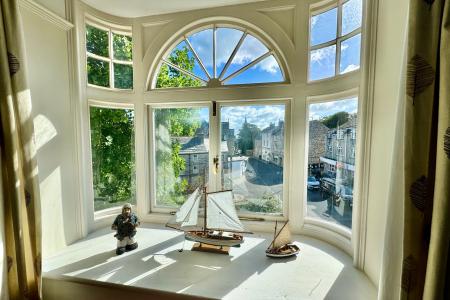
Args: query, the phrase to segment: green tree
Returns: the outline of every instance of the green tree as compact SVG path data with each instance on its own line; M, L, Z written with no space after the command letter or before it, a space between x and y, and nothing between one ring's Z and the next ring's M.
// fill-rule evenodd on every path
M160 69L157 79L156 86L157 88L180 87L196 87L201 86L202 82L197 79L191 77L176 69L165 64L163 64ZM169 61L174 64L183 69L192 73L194 68L195 61L194 57L189 55L190 51L185 45L182 49L175 49L168 58Z
M335 128L339 125L337 124L341 125L347 122L349 118L349 113L342 111L343 112L338 112L334 114L324 118L324 119L320 121L326 126L331 129L331 128Z
M199 109L187 108L170 108L168 109L159 109L155 110L155 132L156 146L157 184L156 188L158 201L170 205L174 204L179 205L185 201L185 195L188 188L188 181L179 177L182 171L186 170L186 161L180 154L182 146L178 139L181 137L192 137L200 126L200 118Z
M86 24L86 48L87 52L109 59L110 58L109 47L108 32L98 28ZM110 62L104 61L91 57L87 57L87 71L88 83L99 86L107 87L111 87L112 83L110 81ZM132 61L132 38L129 36L113 34L112 45L113 43L113 55L114 59L125 61ZM133 89L133 70L132 65L118 63L114 63L113 67L114 73L114 87L121 89Z
M107 199L109 203L114 203L127 201L134 202L134 169L135 165L134 152L134 111L126 109L116 109L91 107L90 112L91 135L94 191L96 200L95 205L96 211L100 206L101 199Z
M254 148L254 141L261 133L261 131L256 125L248 123L246 120L243 125L241 130L239 131L237 143L238 148L241 152L241 154L245 154L247 150L253 150Z

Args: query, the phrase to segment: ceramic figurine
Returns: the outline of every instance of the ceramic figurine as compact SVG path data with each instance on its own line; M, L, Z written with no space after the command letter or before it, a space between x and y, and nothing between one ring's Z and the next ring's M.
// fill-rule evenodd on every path
M112 230L116 230L118 232L114 235L117 239L117 245L116 254L119 255L123 254L126 251L130 251L135 249L138 247L138 243L135 241L134 237L136 233L136 229L140 224L138 218L132 211L131 204L128 203L122 206L122 213L117 216L113 223L111 227Z

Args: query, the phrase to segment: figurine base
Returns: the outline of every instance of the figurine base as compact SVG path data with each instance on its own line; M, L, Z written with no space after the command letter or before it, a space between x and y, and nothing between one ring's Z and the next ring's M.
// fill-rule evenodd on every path
M198 251L214 253L229 255L229 251L230 247L228 246L218 246L200 243L195 243L192 248L191 251Z

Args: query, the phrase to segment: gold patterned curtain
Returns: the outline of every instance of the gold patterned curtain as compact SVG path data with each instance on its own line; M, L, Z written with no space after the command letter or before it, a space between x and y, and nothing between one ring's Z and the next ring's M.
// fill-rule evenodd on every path
M4 226L4 248L6 269L7 275L2 277L7 282L9 299L40 299L41 273L41 238L40 205L37 175L36 151L34 147L30 92L27 85L24 59L25 55L23 34L19 14L17 0L0 0L0 116L1 120L0 141L1 167L0 174L2 182L2 202L4 216L2 221Z
M450 0L411 0L408 30L407 74L404 123L404 200L403 262L401 284L401 298L406 299L450 299L449 288L450 284L449 269L450 211Z

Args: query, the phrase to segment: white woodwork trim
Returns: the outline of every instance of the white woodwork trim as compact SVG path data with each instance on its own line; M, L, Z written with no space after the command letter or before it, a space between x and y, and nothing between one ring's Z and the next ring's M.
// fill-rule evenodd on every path
M360 163L358 170L358 182L355 182L359 188L359 201L355 206L356 217L352 222L353 234L352 238L354 257L353 255L354 265L358 268L364 271L366 248L367 232L369 188L370 170L370 163L372 143L373 114L373 110L375 79L376 54L377 36L378 12L379 0L363 0L363 21L362 25L361 72L360 98L364 100L364 105L359 104L358 111L362 112L357 124L361 129L360 139L358 147L359 151L357 159Z
M72 23L59 16L50 10L43 6L32 0L19 0L19 6L35 14L45 20L51 23L57 27L65 31L68 31L74 27Z

